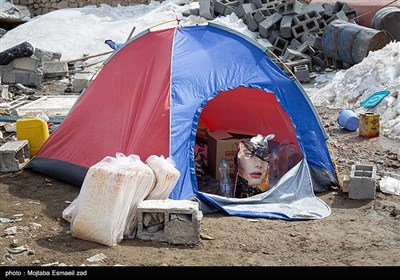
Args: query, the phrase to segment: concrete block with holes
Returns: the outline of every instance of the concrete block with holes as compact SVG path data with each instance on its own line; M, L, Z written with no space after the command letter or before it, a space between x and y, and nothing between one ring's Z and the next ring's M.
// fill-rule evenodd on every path
M300 82L309 82L310 80L310 76L309 69L307 64L304 64L300 65L294 66L294 73L297 78Z
M29 161L30 155L29 143L28 140L17 140L15 141L11 141L7 142L0 147L0 172L13 172L21 170Z
M137 238L144 240L149 240L162 242L166 242L172 244L179 244L186 245L199 243L200 237L200 228L202 215L197 202L186 200L168 200L147 200L140 202L137 209L138 217L138 223Z
M351 199L374 199L376 191L376 165L372 164L356 164L352 166L350 175L349 190L348 197Z

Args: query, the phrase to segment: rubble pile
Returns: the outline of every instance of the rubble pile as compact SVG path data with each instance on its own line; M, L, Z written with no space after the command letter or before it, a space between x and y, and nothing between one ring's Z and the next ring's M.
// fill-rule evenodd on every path
M279 57L301 82L307 82L310 80L309 71L320 71L328 67L339 68L349 66L341 61L330 58L324 52L322 46L322 36L327 26L335 20L340 20L357 24L357 12L353 10L345 3L338 1L333 5L329 3L311 3L301 2L297 0L199 0L199 9L188 10L183 13L184 16L196 15L211 20L219 16L225 16L234 13L247 25L248 29L254 32L259 32L259 37L267 40L266 47L273 53L272 58ZM281 65L281 68L287 72L287 69Z

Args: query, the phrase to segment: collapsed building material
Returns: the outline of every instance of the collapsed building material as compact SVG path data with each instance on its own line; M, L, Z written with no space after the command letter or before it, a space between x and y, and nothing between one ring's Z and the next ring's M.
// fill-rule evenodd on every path
M0 65L6 65L10 63L13 59L21 57L30 57L34 52L34 48L31 44L27 42L24 42L20 44L5 50L2 52L0 52Z
M21 170L29 161L30 156L30 152L28 140L18 140L16 141L10 141L4 144L0 148L0 172L13 172Z
M294 60L303 59L301 56L294 56L292 51L306 54L310 60L309 71L318 71L330 67L339 68L346 67L361 61L360 59L348 59L347 57L333 56L329 48L323 48L322 41L322 37L330 25L339 20L349 23L353 23L357 26L358 18L356 10L345 3L338 1L334 3L326 3L296 0L200 0L200 16L210 20L221 15L228 15L234 12L247 26L250 31L259 32L259 39L267 41L274 47L269 48L283 63L290 62ZM384 38L379 44L373 43L365 48L372 50L382 49L389 41ZM369 36L364 29L360 31L360 38ZM347 40L343 40L342 44L352 44ZM281 62L277 66L284 68ZM358 47L352 48L356 51ZM301 41L302 44L297 44Z

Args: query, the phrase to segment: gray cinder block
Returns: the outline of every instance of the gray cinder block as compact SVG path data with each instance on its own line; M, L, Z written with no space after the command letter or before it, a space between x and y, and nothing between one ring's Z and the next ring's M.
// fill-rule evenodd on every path
M31 57L27 57L15 58L12 62L12 67L16 69L31 71L36 71L38 67L39 63L39 60L36 58L32 56Z
M199 243L200 237L200 229L202 214L199 210L197 202L186 200L171 200L145 200L139 203L137 210L138 212L138 225L137 238L144 240L150 240L162 242L166 242L172 244L184 244L186 245Z
M350 177L349 190L348 198L352 199L374 199L376 191L376 165L372 164L356 164L352 166Z
M43 62L42 64L44 77L48 78L49 77L64 77L68 76L69 72L67 62L63 61L57 61L55 62Z
M308 67L306 64L301 65L295 66L294 67L294 73L297 79L301 82L309 82L310 80L310 75Z
M16 141L11 141L7 142L0 147L0 172L13 172L21 170L29 161L30 153L29 144L28 140L18 140Z
M214 17L214 2L210 0L200 0L199 3L199 15L204 18L210 20L212 20Z

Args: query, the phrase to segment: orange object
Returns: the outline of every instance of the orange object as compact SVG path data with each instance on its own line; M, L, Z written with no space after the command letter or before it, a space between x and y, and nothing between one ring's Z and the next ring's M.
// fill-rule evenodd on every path
M375 113L360 113L359 116L359 135L365 137L370 138L379 136L380 124L380 115Z
M23 119L18 119L16 123L17 137L18 140L28 140L30 151L30 156L32 157L36 155L38 151L47 139L49 137L49 133L48 129L47 122L42 119L36 118L21 118Z

